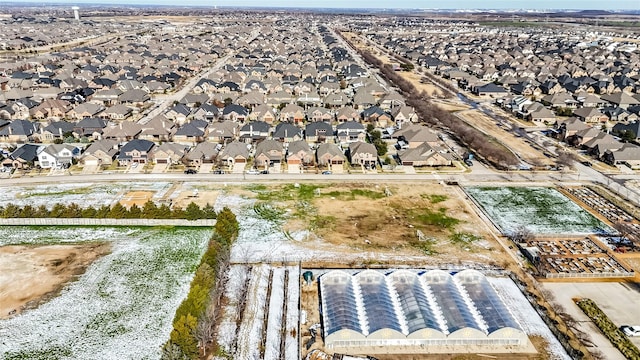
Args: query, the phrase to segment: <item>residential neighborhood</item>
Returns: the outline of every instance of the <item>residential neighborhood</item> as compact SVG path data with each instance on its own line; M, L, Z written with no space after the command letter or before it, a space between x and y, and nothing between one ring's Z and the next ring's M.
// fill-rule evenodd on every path
M607 3L558 1L529 3L480 1L425 5L410 1L353 3L329 0L294 3L268 1L249 8L243 0L230 4L195 2L167 4L160 0L113 4L95 0L80 4L7 2L0 9L0 326L0 358L20 359L361 360L496 359L619 360L640 358L640 128L640 10L634 0Z

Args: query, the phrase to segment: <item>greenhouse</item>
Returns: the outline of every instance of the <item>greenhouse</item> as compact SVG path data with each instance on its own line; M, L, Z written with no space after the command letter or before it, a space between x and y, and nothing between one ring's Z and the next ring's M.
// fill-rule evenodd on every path
M465 270L454 275L438 269L419 273L406 270L397 270L386 274L368 269L353 275L344 271L333 270L320 277L321 305L325 347L330 350L335 348L386 349L397 347L428 352L429 347L442 346L457 346L462 347L472 345L497 347L504 346L518 347L527 344L527 336L483 274L474 270Z

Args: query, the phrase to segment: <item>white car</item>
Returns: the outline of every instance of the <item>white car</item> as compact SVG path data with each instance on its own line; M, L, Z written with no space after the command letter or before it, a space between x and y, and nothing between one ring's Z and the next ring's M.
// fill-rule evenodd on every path
M253 175L257 175L261 173L257 170L255 169L251 169L247 171L246 174Z
M624 333L626 335L630 337L635 337L640 336L640 326L636 325L637 326L627 326L625 325L620 328Z

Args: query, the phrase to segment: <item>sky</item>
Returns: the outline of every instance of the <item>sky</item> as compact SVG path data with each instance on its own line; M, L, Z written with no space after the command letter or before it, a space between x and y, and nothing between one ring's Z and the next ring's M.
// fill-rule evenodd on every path
M232 6L243 7L311 7L334 8L430 8L453 9L587 9L610 10L640 10L640 0L508 0L383 0L241 0L134 0L18 0L5 0L3 1L42 3L61 3L76 4L80 3L111 4L143 4L166 5Z

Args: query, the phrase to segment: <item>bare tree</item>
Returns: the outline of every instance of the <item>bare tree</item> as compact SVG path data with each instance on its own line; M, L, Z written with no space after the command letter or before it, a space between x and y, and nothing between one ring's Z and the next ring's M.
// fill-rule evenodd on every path
M577 160L577 159L576 155L572 152L568 151L562 151L564 152L560 152L558 156L556 161L558 165L572 169L574 168L574 164Z

